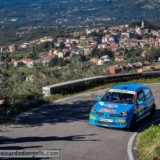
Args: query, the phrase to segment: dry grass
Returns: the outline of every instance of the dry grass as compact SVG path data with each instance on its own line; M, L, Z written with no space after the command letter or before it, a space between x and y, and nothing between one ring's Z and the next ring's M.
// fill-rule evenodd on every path
M160 125L154 125L156 126L152 126L144 131L145 132L140 133L137 140L137 146L139 155L139 159L142 160L160 160Z

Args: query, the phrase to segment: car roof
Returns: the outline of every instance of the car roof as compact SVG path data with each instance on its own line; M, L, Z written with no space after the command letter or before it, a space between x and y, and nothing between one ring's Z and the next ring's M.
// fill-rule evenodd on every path
M146 88L146 86L142 84L138 84L134 83L136 84L123 84L112 87L112 89L126 90L129 91L135 91L135 93L138 89L142 88Z

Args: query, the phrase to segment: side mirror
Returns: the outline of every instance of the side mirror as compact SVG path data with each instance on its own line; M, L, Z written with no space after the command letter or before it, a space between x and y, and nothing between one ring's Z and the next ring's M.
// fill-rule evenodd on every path
M102 101L102 97L100 96L95 97L97 98L97 101Z
M139 105L143 105L145 103L142 101L138 101L137 104Z

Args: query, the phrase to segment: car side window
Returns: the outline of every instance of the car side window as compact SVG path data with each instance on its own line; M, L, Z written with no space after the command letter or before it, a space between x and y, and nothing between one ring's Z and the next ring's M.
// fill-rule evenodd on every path
M144 90L145 98L146 99L150 98L152 96L152 92L149 88L145 88Z
M143 102L145 100L145 96L143 91L142 90L138 92L137 97L137 102Z

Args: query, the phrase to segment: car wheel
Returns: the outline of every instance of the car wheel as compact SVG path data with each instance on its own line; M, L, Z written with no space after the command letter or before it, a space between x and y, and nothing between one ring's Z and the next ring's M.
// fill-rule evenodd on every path
M133 116L132 121L131 119L130 128L129 126L130 131L134 131L136 127L136 116Z
M151 110L149 117L149 118L153 118L155 114L156 110L156 106L155 103Z

